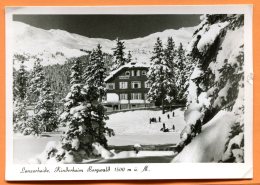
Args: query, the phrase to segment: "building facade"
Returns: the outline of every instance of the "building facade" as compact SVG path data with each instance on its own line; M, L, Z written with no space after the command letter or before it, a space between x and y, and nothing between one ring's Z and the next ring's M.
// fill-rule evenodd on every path
M110 73L110 75L105 79L107 91L106 99L104 101L104 105L110 110L122 110L139 108L144 107L150 107L153 105L147 99L147 94L149 90L150 86L147 82L147 77L146 75L149 69L149 65L135 62L131 62Z

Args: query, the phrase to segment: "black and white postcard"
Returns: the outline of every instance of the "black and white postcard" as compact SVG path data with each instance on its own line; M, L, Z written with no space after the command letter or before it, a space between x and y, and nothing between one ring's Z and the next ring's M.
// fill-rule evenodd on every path
M6 14L6 180L95 180L118 179L219 179L252 178L253 170L252 153L253 115L253 78L252 43L252 6L248 5L224 6L157 6L57 7L6 7Z

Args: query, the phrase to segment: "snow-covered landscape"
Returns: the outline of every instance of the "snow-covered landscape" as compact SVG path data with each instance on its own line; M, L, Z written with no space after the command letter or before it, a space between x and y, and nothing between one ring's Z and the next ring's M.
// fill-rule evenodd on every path
M25 61L26 66L32 70L35 56L45 61L42 65L64 64L66 60L72 57L79 57L85 55L85 52L79 49L90 50L95 48L97 44L101 44L103 52L107 53L112 54L112 49L114 46L114 41L112 40L100 38L90 38L76 34L67 32L63 30L46 30L34 27L24 23L13 21L14 29L20 31L14 32L14 40L15 44L14 53L23 54L29 57L29 61ZM126 48L126 52L131 51L133 59L137 59L139 61L149 61L152 54L153 45L157 37L161 38L163 42L166 42L168 37L175 36L174 40L176 44L182 43L183 45L187 45L195 29L194 27L190 27L186 28L182 28L178 30L169 29L162 32L154 33L143 38L139 38L127 40L123 40ZM15 66L19 65L15 63Z
M244 25L244 15L200 15L201 24L195 26L176 29L168 29L139 38L110 40L105 38L90 38L78 34L56 29L45 30L21 22L13 21L14 33L13 94L14 92L13 104L14 108L13 119L14 138L13 139L14 163L18 164L101 163L171 163L233 162L244 163Z
M118 146L122 146L127 145L134 146L135 144L146 145L159 145L168 144L174 146L179 142L180 138L179 138L181 130L184 128L185 124L182 110L178 109L173 112L175 112L175 117L167 118L166 114L162 116L161 111L131 111L120 113L111 114L107 122L107 126L114 129L115 136L106 138L108 139L108 145ZM57 132L55 133L43 133L40 137L28 136L24 136L19 134L15 135L14 142L15 155L14 159L16 163L25 163L29 162L32 158L41 153L44 149L48 142L53 141L59 142L60 137L61 133ZM174 152L164 151L150 151L150 155L154 156L156 154L166 155L170 153L172 156ZM175 129L165 133L159 130L162 128L162 123L165 123L167 128L172 128L173 123L175 125ZM150 124L148 119L154 116L158 117L161 116L162 120L159 122ZM140 153L139 152L138 156L142 156L147 155L148 151L144 151ZM67 128L60 128L61 131ZM124 117L124 121L122 121L122 117ZM127 153L124 155L128 155Z

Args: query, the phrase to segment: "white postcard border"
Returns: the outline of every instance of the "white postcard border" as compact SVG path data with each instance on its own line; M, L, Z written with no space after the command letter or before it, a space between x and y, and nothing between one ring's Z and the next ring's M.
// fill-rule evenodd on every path
M120 179L223 179L246 178L252 178L253 174L253 84L252 75L253 75L252 40L252 5L199 5L197 6L102 6L80 7L10 7L6 8L6 180L91 180ZM143 164L80 164L58 165L18 165L13 163L13 143L12 120L13 107L12 106L12 53L13 44L12 32L13 34L12 18L13 14L206 14L204 13L219 14L231 13L238 14L245 14L245 35L244 39L245 43L245 90L246 88L245 103L245 163L236 164L226 163L175 163L159 164L155 163ZM64 169L82 169L84 172L54 172L57 167ZM24 168L30 170L49 170L49 172L35 173L21 173ZM119 172L114 169L119 167L125 168L125 172ZM104 172L91 171L90 169L104 169Z

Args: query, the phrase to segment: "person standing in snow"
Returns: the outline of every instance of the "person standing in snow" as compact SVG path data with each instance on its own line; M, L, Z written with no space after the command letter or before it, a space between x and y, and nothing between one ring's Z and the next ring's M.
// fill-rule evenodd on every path
M174 111L173 113L172 111L172 117L176 116L175 115Z
M165 123L163 123L163 128L162 126L161 131L165 132Z
M161 117L159 117L159 122L161 122Z
M172 129L174 132L175 128L174 123L172 126Z
M170 115L168 113L167 116L168 120L170 117Z

